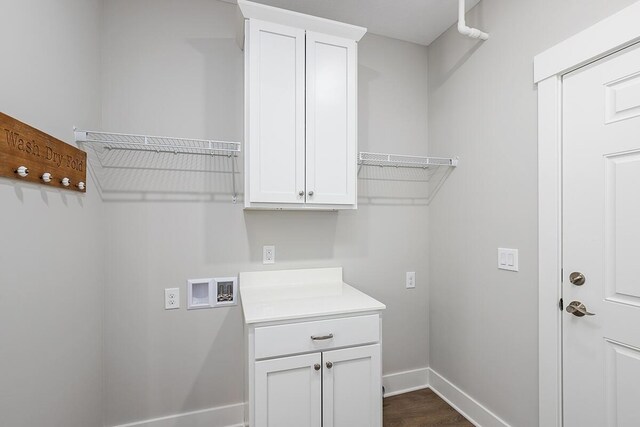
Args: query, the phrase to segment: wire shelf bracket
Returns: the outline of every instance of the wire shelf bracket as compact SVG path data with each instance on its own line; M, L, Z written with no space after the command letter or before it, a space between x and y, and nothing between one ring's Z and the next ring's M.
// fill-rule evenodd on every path
M162 153L168 153L176 155L221 156L232 158L233 191L233 203L237 202L237 193L235 179L235 159L241 151L241 143L233 141L209 140L144 135L81 130L74 127L75 142L98 146L108 151L113 150L136 151Z

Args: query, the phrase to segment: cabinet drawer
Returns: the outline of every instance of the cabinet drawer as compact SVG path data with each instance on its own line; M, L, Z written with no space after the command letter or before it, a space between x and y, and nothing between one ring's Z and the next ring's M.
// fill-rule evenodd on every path
M340 347L374 343L378 342L380 338L380 328L379 315L367 315L354 317L305 322L255 328L255 359L280 356L290 354L301 353Z

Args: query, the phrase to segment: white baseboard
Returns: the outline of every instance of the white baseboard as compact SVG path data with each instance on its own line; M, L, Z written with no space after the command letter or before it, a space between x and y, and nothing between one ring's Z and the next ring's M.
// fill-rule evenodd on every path
M477 427L509 427L509 425L492 412L462 390L429 367L429 387L444 400Z
M244 403L239 403L231 405L178 414L120 425L115 427L214 427L244 427Z
M383 384L385 388L385 397L388 397L413 391L426 388L428 387L428 368L423 368L419 369L411 370L385 375L383 377Z
M385 397L388 397L426 388L430 388L444 400L476 426L481 427L510 427L509 425L477 401L448 380L430 368L417 369L390 374L383 376L383 384L385 388ZM244 427L244 402L231 405L172 415L120 425L115 427Z

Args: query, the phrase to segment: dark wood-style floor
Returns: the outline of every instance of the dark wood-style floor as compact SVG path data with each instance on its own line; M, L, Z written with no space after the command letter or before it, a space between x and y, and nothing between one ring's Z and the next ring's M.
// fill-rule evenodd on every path
M383 410L384 427L420 427L439 426L462 427L473 427L473 425L437 395L430 389L425 389L386 398L384 399Z

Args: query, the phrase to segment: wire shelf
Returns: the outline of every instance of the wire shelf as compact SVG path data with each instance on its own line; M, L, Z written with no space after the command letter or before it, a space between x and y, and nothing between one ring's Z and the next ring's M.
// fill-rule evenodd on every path
M151 152L196 155L229 156L234 156L241 151L241 142L235 142L168 137L89 131L75 130L75 138L76 142L99 144L108 150L148 151Z
M74 128L75 141L86 148L98 183L103 195L109 193L120 194L156 192L195 194L205 183L208 188L215 188L220 195L229 184L233 203L236 203L238 195L236 184L236 162L241 149L241 142L154 136L79 130Z
M454 167L458 166L458 158L427 157L403 155L365 152L360 152L358 158L358 164L362 166L396 167L407 168L416 168L429 169L435 167L445 166Z

